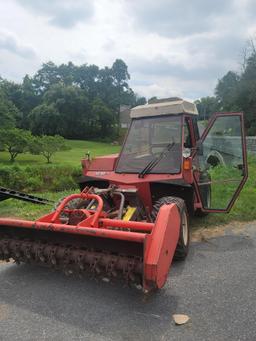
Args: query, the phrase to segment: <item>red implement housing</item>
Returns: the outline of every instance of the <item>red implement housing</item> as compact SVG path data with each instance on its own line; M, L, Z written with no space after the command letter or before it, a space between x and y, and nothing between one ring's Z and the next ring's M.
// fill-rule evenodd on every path
M118 240L127 241L132 244L136 244L142 251L141 255L129 253L125 255L129 261L129 257L137 257L131 258L131 262L125 270L131 278L136 274L145 292L163 287L166 281L168 273L174 254L179 236L180 216L176 205L165 205L161 207L155 223L139 222L104 218L105 214L102 210L103 206L102 198L98 195L89 193L82 193L68 196L55 211L35 221L31 221L0 218L1 233L8 235L9 230L13 228L26 229L38 231L42 231L59 232L69 234L76 234L96 238L105 238L114 242ZM76 209L75 210L65 209L68 203L75 199L96 200L98 204L96 210ZM61 213L79 213L83 213L86 218L82 220L76 225L66 225L61 222L60 217ZM9 258L15 258L15 249L11 250L11 245L5 245ZM31 250L30 259L36 259L36 253ZM102 261L103 265L109 266L108 262ZM2 258L5 254L4 249L2 249ZM108 257L114 257L110 253ZM106 268L104 273L109 272ZM138 260L137 265L134 259ZM56 265L58 264L58 260L56 260Z

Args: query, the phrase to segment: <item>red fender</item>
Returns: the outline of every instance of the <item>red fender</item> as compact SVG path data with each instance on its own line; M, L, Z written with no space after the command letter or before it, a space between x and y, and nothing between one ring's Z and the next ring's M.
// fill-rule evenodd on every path
M154 226L151 234L147 234L145 237L144 248L144 269L143 288L147 291L157 288L163 287L167 279L169 269L178 243L180 228L180 215L179 210L175 204L168 205L163 205L160 209Z

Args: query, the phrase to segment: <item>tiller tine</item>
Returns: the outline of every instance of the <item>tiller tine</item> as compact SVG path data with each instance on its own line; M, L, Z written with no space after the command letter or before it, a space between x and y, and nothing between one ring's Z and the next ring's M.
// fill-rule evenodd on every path
M0 218L0 259L5 260L14 259L17 263L21 262L36 263L50 266L57 269L61 269L68 274L75 272L81 273L90 272L95 276L100 276L104 280L108 278L124 278L127 283L132 283L143 286L144 293L164 286L178 241L180 229L180 214L176 204L163 205L160 209L155 223L132 221L127 221L119 219L109 219L103 209L103 201L99 195L89 193L73 194L65 198L55 211L35 221L20 220L4 218ZM94 209L67 209L68 202L75 199L94 200L97 204ZM75 225L69 224L66 217L77 213L82 220Z

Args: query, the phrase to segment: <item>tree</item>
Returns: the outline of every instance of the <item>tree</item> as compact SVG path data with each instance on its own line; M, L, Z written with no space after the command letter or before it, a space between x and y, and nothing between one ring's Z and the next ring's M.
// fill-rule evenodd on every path
M41 104L33 109L28 117L29 121L29 126L32 133L32 134L37 135L53 135L57 134L61 132L60 125L60 118L61 118L60 114L54 105L55 104Z
M23 78L21 93L22 93L22 97L21 102L19 108L22 111L23 115L21 126L24 130L29 128L29 115L34 108L40 104L41 100L41 96L37 95L35 87L33 81L34 80L27 75L25 75L24 80Z
M117 89L117 97L118 105L117 114L118 112L117 118L118 126L120 130L120 109L122 93L123 95L127 89L128 91L128 85L127 81L131 78L128 72L128 68L124 61L120 59L116 59L112 66L111 70L113 78L113 82Z
M246 126L248 130L248 134L252 135L256 135L256 53L254 48L253 51L249 57L247 58L245 67L244 71L241 75L238 94L237 99L237 104L241 110L245 112L245 120Z
M12 128L19 124L20 121L22 116L21 112L18 109L12 100L12 96L11 95L8 91L9 91L9 87L10 85L10 89L14 83L9 82L1 78L0 79L0 127L3 128Z
M28 147L31 136L30 132L23 130L15 128L7 130L1 129L0 134L0 142L3 147L9 152L10 156L10 162L14 162L18 154L24 153Z
M240 74L230 71L221 79L219 81L216 87L215 93L218 101L219 101L222 111L243 111L245 114L245 122L248 134L251 135L256 135L256 96L255 98L256 90L256 53L255 48L251 48L251 52L244 57L242 73Z
M60 134L67 138L93 138L97 137L98 132L102 130L102 122L108 122L108 128L110 132L114 127L120 126L120 105L124 104L132 107L137 105L142 104L146 101L144 97L140 97L130 88L128 83L130 76L128 72L128 68L124 61L120 59L116 59L112 66L100 68L96 65L91 65L85 64L78 67L71 62L65 64L57 65L51 61L44 63L32 78L26 74L22 83L18 84L5 80L0 77L0 117L2 126L12 127L13 126L24 129L31 129L34 134ZM99 105L103 111L100 115L98 111ZM106 115L106 119L102 116Z
M152 97L148 99L148 104L155 103L153 102L159 99L155 96Z
M0 118L1 128L11 128L15 127L17 121L20 116L20 113L16 107L11 101L7 99L4 93L0 91Z
M92 106L92 112L94 117L97 121L98 124L100 128L99 134L103 137L104 137L111 133L111 130L113 126L113 122L114 112L110 109L103 103L101 99L97 98L93 101Z
M85 90L88 95L89 100L92 100L99 95L100 74L99 76L100 71L99 67L93 64L91 65L84 64L76 68L75 72L74 79L75 84L79 86L81 89Z
M51 86L60 82L61 78L58 71L58 66L51 61L48 62L43 64L41 68L37 72L33 78L33 80L34 86L38 95L43 95L45 91L47 91Z
M75 77L76 72L77 68L72 62L68 62L68 64L61 64L58 68L58 72L60 80L61 83L67 86L74 85Z
M38 136L31 139L29 146L29 150L32 154L37 155L41 155L46 158L47 162L47 163L51 163L51 159L54 154L59 151L70 149L66 146L65 141L65 139L61 136L57 135L53 136L51 136L44 135L40 137Z
M100 69L98 78L97 87L98 96L105 104L116 112L117 112L118 106L118 100L117 95L116 88L113 82L113 78L111 69L108 67L103 68L105 69Z
M232 71L229 71L224 77L219 80L215 90L216 97L218 101L220 106L220 110L229 111L233 111L238 110L240 109L237 104L237 97L239 89L240 76L236 73Z
M21 84L19 84L9 81L5 79L1 79L0 83L0 87L1 91L5 94L6 98L11 102L18 108L20 108L22 101L22 88Z
M43 98L45 104L52 106L56 109L59 114L58 125L58 129L55 133L60 134L66 138L83 138L89 133L91 121L94 120L90 112L90 106L89 101L86 95L85 91L76 86L66 86L62 84L55 84L46 92Z
M136 102L135 100L135 106L142 105L146 104L147 102L146 98L145 97L141 97L136 94L136 99L135 97Z
M211 96L213 97L207 96L209 97L204 97L200 99L195 101L199 114L199 119L202 120L208 120L214 112L216 112L220 110L220 105L216 97Z

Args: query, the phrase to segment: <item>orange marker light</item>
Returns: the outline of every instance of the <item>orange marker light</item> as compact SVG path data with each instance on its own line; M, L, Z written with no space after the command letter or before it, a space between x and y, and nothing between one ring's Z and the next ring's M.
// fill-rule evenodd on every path
M189 159L184 159L183 162L183 170L190 170L191 168L191 159L187 158Z

